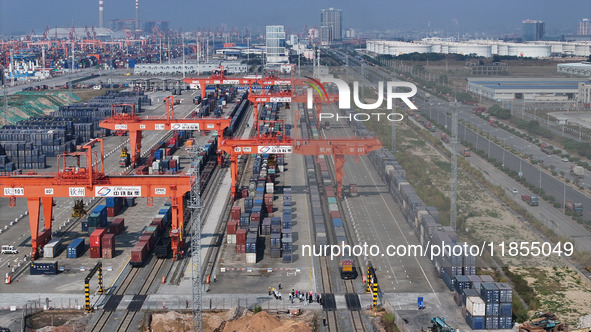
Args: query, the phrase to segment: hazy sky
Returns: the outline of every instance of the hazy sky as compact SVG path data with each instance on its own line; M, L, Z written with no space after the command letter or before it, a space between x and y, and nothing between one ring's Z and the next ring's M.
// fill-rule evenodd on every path
M260 27L271 24L282 24L296 31L319 24L319 9L331 7L343 9L343 28L408 30L425 29L429 20L433 29L474 32L490 31L518 33L524 18L545 20L547 33L575 33L577 21L584 17L591 17L591 0L566 1L548 0L412 0L403 1L383 0L329 0L314 1L310 0L248 0L198 1L176 0L140 0L140 20L169 20L174 28L182 27L185 32L201 27L215 27L225 23L229 27ZM77 26L98 26L98 0L0 0L0 34L8 34L12 32L30 32L33 28L39 34L47 27L72 27L72 22ZM104 0L105 27L108 27L108 20L116 18L134 18L135 0Z

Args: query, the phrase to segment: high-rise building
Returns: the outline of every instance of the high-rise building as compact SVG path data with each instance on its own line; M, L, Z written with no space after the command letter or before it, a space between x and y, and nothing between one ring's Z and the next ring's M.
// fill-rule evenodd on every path
M522 39L525 43L525 41L531 41L542 40L544 36L545 32L545 24L543 21L533 20L523 20L523 35Z
M267 63L269 64L288 63L288 58L285 53L285 31L284 26L278 25L271 26L266 26L266 55Z
M320 34L321 44L325 45L329 45L336 41L340 41L342 38L342 10L340 9L328 8L330 9L321 9L321 21Z
M582 20L578 22L577 33L577 35L591 35L591 20L588 18L583 18Z

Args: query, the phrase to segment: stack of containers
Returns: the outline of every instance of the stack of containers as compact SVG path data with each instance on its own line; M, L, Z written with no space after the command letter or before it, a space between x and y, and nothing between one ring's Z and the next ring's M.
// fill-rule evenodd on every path
M242 213L240 217L240 227L242 228L246 228L249 226L251 214L247 213Z
M114 257L115 251L115 234L105 234L102 238L102 243L101 241L102 249L102 258L106 259L110 259Z
M91 213L88 219L88 232L92 234L97 228L107 227L108 223L107 218L107 205L98 205Z
M462 266L462 271L464 275L475 275L476 273L476 256L472 255L468 252L464 253L464 254Z
M273 213L273 194L271 193L266 193L268 194L264 194L264 203L266 212L269 214ZM267 192L269 192L268 189Z
M123 198L121 197L107 197L106 199L107 215L109 217L114 217L121 209L123 205Z
M499 329L499 290L494 282L483 282L481 285L480 291L482 299L485 303L486 308L485 313L485 323L486 329Z
M248 264L252 264L256 263L257 247L258 234L253 232L247 232L246 243L246 263Z
M470 295L472 296L466 296L466 321L472 330L481 330L486 328L485 312L486 308L484 300L479 296Z
M246 253L246 245L247 229L243 228L241 228L236 230L236 253Z
M56 258L61 250L62 244L62 239L58 238L53 238L44 246L43 251L43 257L48 258Z
M78 238L76 239L75 239L68 245L66 255L67 258L77 258L83 255L84 254L85 246L85 242L84 238Z
M510 285L506 283L496 283L496 285L499 290L499 329L513 329L512 312L513 292Z
M270 240L271 250L271 258L280 258L281 256L281 234L279 233L272 233L271 236Z
M267 217L265 219L264 217L262 224L261 235L271 235L271 218Z
M106 228L96 228L90 236L90 257L93 258L101 258L102 252L101 243L102 245L102 239L103 237L106 233Z

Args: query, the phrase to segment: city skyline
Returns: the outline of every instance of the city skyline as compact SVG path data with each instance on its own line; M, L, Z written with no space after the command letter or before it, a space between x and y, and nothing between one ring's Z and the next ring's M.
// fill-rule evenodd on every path
M436 30L451 32L464 32L519 33L523 19L534 19L546 22L546 30L548 35L561 33L576 34L578 22L585 17L591 16L591 3L580 3L568 6L549 0L537 1L531 0L521 1L517 4L504 0L493 3L481 3L477 5L467 0L460 0L453 3L446 3L427 0L401 4L384 1L374 1L372 6L362 3L350 1L327 1L316 3L306 0L302 3L295 4L279 4L265 0L257 2L256 6L238 1L231 0L226 4L229 9L221 16L204 15L203 6L178 0L172 0L165 3L149 1L140 1L140 20L170 20L172 28L190 31L202 28L223 26L264 30L265 25L283 24L287 29L301 30L306 26L310 28L316 26L320 28L318 16L319 10L331 7L343 9L343 31L348 28L367 30L419 31ZM31 0L16 2L1 0L0 5L0 34L29 33L33 28L38 32L46 27L98 26L98 1L81 2L72 0L62 0L50 3ZM105 26L112 19L133 19L135 15L135 0L129 0L115 4L111 1L105 0L104 9ZM502 8L511 8L510 12Z

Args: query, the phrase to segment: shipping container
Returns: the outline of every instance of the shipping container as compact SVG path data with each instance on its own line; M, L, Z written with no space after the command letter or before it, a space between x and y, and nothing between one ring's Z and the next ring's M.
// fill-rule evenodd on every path
M499 290L495 283L493 282L482 282L480 288L481 296L484 301L488 303L490 302L494 303L498 303L499 301Z
M48 242L43 248L43 257L48 258L54 258L58 256L62 248L62 239L58 238L54 238Z
M485 302L484 302L482 298L473 296L470 296L466 298L466 308L469 313L474 316L485 316L486 308Z
M33 261L30 265L30 274L33 275L56 275L58 272L58 262L56 261Z
M466 314L466 322L471 329L474 330L482 330L486 328L485 316L474 316L468 312Z
M82 256L84 254L85 250L85 239L83 238L78 238L76 239L75 239L68 245L66 255L67 258L78 258Z
M137 242L135 246L132 249L131 254L130 265L139 267L144 265L147 256L148 250L147 251L148 243L146 242Z

